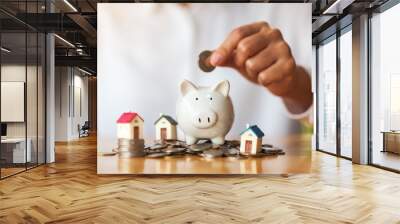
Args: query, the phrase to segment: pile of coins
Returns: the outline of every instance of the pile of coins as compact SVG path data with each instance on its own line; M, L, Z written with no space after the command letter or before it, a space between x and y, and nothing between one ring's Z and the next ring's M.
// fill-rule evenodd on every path
M146 155L145 150L144 140L142 139L128 139L120 138L122 139L118 139L118 152L119 156L124 158L135 157L142 157Z
M217 146L213 145L210 141L200 141L199 143L191 145L187 145L185 142L177 140L168 140L161 142L157 142L153 145L145 148L146 157L153 158L160 158L168 156L173 156L196 155L208 159L222 157L229 157L237 159L245 159L249 157L259 157L280 155L284 155L286 153L281 149L275 148L271 145L267 144L264 144L261 151L254 155L249 155L241 154L239 149L240 147L240 142L236 140L227 141L222 145Z

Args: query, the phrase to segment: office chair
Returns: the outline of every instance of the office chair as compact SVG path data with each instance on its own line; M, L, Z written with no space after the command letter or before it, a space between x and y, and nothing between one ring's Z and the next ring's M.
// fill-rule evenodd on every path
M79 138L83 137L87 137L89 135L89 131L90 127L89 121L85 121L85 122L80 128L80 125L78 125L79 133Z

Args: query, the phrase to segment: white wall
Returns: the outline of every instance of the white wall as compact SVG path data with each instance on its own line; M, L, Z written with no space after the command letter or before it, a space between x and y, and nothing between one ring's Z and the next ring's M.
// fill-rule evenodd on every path
M55 96L55 120L56 125L55 136L55 141L67 141L79 138L78 128L78 124L83 125L88 119L88 78L81 72L75 68L69 67L56 67Z
M34 131L36 136L36 121L37 117L35 112L36 112L37 103L36 102L36 88L28 88L36 85L36 79L32 77L35 76L36 78L36 67L34 66L16 65L11 64L7 65L1 65L1 81L6 81L4 82L11 81L26 82L25 77L27 73L28 80L27 97L27 106L30 108L27 108L28 131L28 135ZM9 122L7 128L7 133L8 137L25 137L25 122ZM2 108L2 110L6 110L8 108Z
M70 82L70 77L68 74L68 67L56 67L55 70L55 141L67 141L68 139L69 125L68 127L69 107L69 101L68 103L69 97L68 90Z

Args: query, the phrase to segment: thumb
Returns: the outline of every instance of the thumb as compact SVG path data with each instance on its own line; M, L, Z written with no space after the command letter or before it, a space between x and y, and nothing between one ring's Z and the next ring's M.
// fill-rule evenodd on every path
M216 49L218 50L214 50L212 54L210 55L210 59L209 61L212 66L217 67L217 66L222 67L226 67L237 68L237 67L234 60L236 53L236 51L233 51L231 55L224 53L227 52L222 49Z
M215 67L219 66L223 66L227 62L229 57L227 51L221 48L217 48L219 49L214 50L210 57L210 63Z
M235 59L237 53L236 50L231 51L233 52L227 53L229 51L224 50L223 48L219 48L219 49L214 50L212 54L210 56L209 62L212 66L217 67L217 66L222 67L230 67L235 68L239 67L236 65L234 58Z

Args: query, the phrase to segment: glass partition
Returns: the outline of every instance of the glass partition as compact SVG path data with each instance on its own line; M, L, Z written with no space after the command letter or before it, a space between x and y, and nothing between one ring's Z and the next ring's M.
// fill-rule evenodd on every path
M38 33L38 49L37 80L37 112L37 159L38 165L45 163L46 157L45 128L46 120L45 122L46 107L45 109L46 89L45 91L46 86L45 82L46 80L45 76L46 54L45 48L46 42L45 34L41 33Z
M26 162L31 162L31 151L29 150L30 142L27 143L26 106L26 89L27 67L26 62L27 58L26 37L26 32L14 32L12 33L1 33L1 40L2 53L1 60L1 108L0 106L2 132L0 150L1 148L2 169L1 173L3 178L4 177L20 172L26 169Z
M352 36L351 27L350 25L339 38L340 42L340 102L340 155L349 158L353 157L352 156Z
M395 170L400 171L400 66L398 54L400 51L400 34L397 29L400 18L400 4L399 4L379 14L374 15L371 19L371 38L372 42L371 57L372 61L371 65L372 69L371 74L371 97L370 102L371 106L370 117L372 123L370 133L372 144L370 159L372 164Z
M38 61L37 48L38 36L36 32L28 32L27 35L27 82L27 97L26 101L27 107L26 106L27 116L27 138L28 144L27 149L30 153L31 158L29 162L28 160L27 167L29 168L37 165L37 159L38 155L37 151L38 147L38 141L37 137L38 127L38 115L37 110L38 100L37 102L38 94L38 90L37 86L38 82L38 67L37 65Z
M336 106L336 58L336 38L335 36L318 47L318 94L318 139L318 149L327 152L336 154Z
M36 166L45 163L45 64L46 57L45 46L46 43L45 34L26 24L17 20L11 16L0 12L0 45L1 49L0 64L0 88L1 92L0 103L1 138L0 151L0 178L4 178ZM38 13L43 11L44 1L21 1L17 2L1 2L0 7L5 6L13 6L18 5L17 13Z

